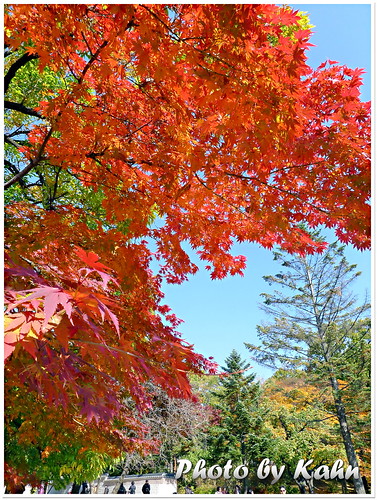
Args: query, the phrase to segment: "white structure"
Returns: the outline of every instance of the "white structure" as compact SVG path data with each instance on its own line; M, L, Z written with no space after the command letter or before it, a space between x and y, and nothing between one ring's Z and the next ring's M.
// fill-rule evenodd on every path
M99 495L112 494L116 494L122 482L127 494L132 480L134 481L136 488L135 495L142 495L142 487L147 479L150 485L150 495L163 497L168 495L169 496L177 492L177 481L174 474L162 473L150 473L152 474L132 475L124 475L116 477L110 477L104 475L91 483L91 493Z

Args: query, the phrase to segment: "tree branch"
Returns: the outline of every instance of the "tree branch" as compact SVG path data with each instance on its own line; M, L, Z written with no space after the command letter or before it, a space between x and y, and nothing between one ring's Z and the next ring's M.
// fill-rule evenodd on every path
M8 167L10 171L13 175L18 175L19 173L19 169L7 159L4 159L4 166ZM20 179L19 181L20 185L22 188L26 188L26 185L23 179Z
M228 62L214 54L203 49L200 49L186 42L189 40L202 39L202 37L194 37L182 38L173 30L155 13L147 6L142 4L141 6L146 10L157 20L163 25L174 38L177 42L181 42L183 43L192 49L204 55L209 56L223 64L233 70L245 74L249 74L250 72L242 70L234 66Z
M230 206L245 217L250 218L250 215L246 212L242 211L239 207L233 204L221 195L215 192L212 188L208 187L206 183L195 173L194 174L195 178L199 181L200 184L208 190L210 191L217 197Z
M28 165L11 179L4 184L4 190L10 187L17 182L18 182L30 171L36 166L38 165L42 158L43 152L46 146L48 141L50 138L54 128L51 127L44 140L39 150L37 157L33 160L30 161Z
M43 119L43 116L38 112L19 103L17 103L10 101L5 100L4 103L4 108L6 109L10 109L23 113L27 115L36 117L42 119Z
M4 93L8 92L7 91L11 81L14 77L18 69L19 69L32 60L40 57L36 54L31 54L25 53L25 54L12 64L4 78Z
M18 173L19 171L16 166L9 161L10 160L4 159L4 163L12 172L14 174Z
M320 422L322 422L329 419L333 419L336 418L336 414L331 414L331 415L321 419L315 419L307 421L297 432L299 432L299 433L305 430L306 427L310 426L311 423Z
M29 130L22 130L18 129L13 132L7 135L8 138L13 137L19 135L26 135L31 131Z
M96 52L95 52L87 63L83 70L83 71L79 79L78 78L78 83L81 84L82 83L86 73L97 58L100 53L100 51L109 43L106 39L98 48Z
M58 168L55 175L55 181L53 190L53 194L52 196L53 200L57 199L56 195L57 195L58 180L59 178L60 172L62 171L62 167L58 167Z
M13 146L18 149L20 149L21 148L23 144L28 144L28 141L25 141L17 142L8 136L9 135L4 134L4 142L9 144Z
M329 215L329 212L321 208L306 200L302 200L299 194L288 190L283 189L277 186L273 185L261 180L255 176L247 176L226 171L223 172L227 175L249 181L252 180L256 181L265 186L269 188L274 189L287 195L291 196L299 201L324 214ZM295 166L295 168L297 167L299 166Z

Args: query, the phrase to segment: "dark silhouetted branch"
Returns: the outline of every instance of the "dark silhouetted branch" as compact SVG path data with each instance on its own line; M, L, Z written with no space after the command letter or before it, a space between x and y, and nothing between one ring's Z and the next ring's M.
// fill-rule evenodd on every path
M37 166L42 159L43 153L47 143L50 138L53 131L52 127L47 134L41 146L37 156L35 159L30 161L28 165L11 179L4 184L4 190L10 187L24 177L30 171Z
M18 69L19 69L23 66L28 62L39 57L38 55L25 53L24 55L12 64L4 78L4 93L6 93L10 84L11 81L15 75Z
M10 101L4 100L4 105L5 109L10 109L21 112L22 113L42 119L43 117L40 113L19 103L15 103Z

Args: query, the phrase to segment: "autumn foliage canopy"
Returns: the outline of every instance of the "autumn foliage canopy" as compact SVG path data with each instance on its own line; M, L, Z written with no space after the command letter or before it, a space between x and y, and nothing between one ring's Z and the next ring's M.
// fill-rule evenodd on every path
M59 448L60 441L69 439L114 456L125 450L155 446L144 441L136 413L149 407L154 396L144 386L149 380L175 397L191 397L187 374L215 369L178 335L179 321L162 301L161 280L179 284L198 269L183 248L187 244L199 254L214 279L242 273L246 259L230 254L233 241L256 242L268 249L277 244L290 252L313 253L324 246L311 240L304 228L333 227L339 239L361 249L369 248L370 216L370 108L359 99L362 72L328 60L315 70L305 64L311 30L301 28L298 12L273 5L53 5L13 5L6 9L6 91L11 92L23 67L34 62L42 79L47 70L58 76L62 84L45 88L39 104L30 108L10 94L4 105L15 126L6 130L6 142L18 151L18 166L9 159L5 188L10 191L19 185L23 194L6 206L6 321L5 334L7 428L11 441L37 446L43 455ZM28 201L27 181L50 170L57 172L48 204ZM58 182L69 177L84 192L97 193L101 201L97 212ZM16 141L23 117L29 118L25 141ZM27 473L8 468L9 478Z

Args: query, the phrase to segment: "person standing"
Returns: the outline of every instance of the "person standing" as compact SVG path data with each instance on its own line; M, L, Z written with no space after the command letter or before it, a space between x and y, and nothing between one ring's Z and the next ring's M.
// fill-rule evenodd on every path
M142 493L145 494L150 494L150 485L148 481L149 480L146 480L142 488Z
M37 490L37 494L44 494L45 492L45 486L44 482L41 482L41 483Z
M131 484L128 490L130 494L135 494L136 490L135 482L133 481L131 481Z
M126 494L126 490L123 484L123 482L122 482L118 490L117 494Z

